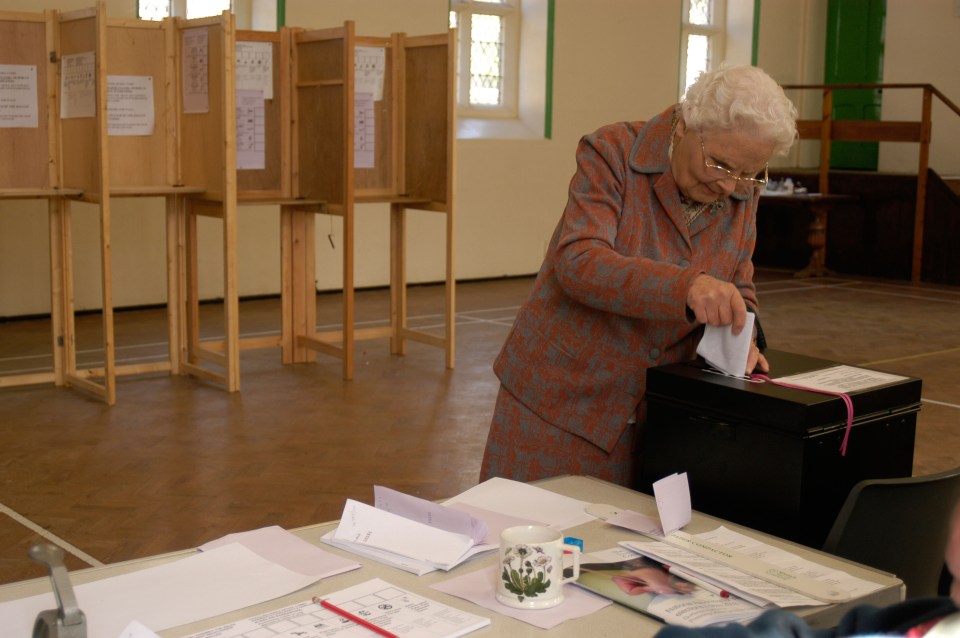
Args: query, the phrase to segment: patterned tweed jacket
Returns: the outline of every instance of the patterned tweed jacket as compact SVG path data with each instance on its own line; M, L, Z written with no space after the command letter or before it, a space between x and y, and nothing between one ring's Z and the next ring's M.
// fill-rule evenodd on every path
M746 200L728 199L718 211L709 208L688 227L668 157L673 106L649 121L611 124L581 139L576 156L577 168L569 188L568 202L553 236L530 298L522 308L493 367L503 386L541 418L610 452L643 398L646 368L693 358L702 330L686 307L687 291L700 272L736 284L749 307L757 308L751 257L754 246L757 197Z

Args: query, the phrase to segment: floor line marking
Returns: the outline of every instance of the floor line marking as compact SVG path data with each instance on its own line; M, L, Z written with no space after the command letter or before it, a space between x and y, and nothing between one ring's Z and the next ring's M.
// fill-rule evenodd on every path
M834 288L843 288L847 289L854 288L855 293L878 295L888 297L894 297L952 304L959 304L960 300L956 299L941 298L929 296L923 296L915 294L907 294L895 293L888 291L867 289L862 287L863 282L851 282L847 284L823 285L818 286L787 288L782 288L770 290L766 290L761 287L757 287L757 292L758 296L796 292L805 292L829 289Z
M928 403L958 409L960 409L960 405L956 404L939 401L934 400L921 398L921 402Z
M2 503L0 503L0 511L6 514L11 518L46 539L69 552L71 554L79 558L88 564L95 567L101 567L105 564L98 560L56 535L26 518Z
M862 366L875 366L889 363L928 357L960 352L960 347L955 347L936 351L907 355L881 360L877 360L863 363Z

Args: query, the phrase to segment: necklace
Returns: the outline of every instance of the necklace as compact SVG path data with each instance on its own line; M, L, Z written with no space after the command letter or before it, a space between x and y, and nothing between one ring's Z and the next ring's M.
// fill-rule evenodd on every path
M689 200L686 196L681 193L680 200L683 207L683 212L687 225L690 226L708 207L712 207L713 210L717 210L723 204L720 202L704 203L693 200Z
M679 196L682 207L683 213L687 226L690 226L709 206L713 212L723 209L725 202L721 200L705 203L689 199L678 189ZM668 148L668 156L672 158L673 142L680 115L680 108L675 109L671 119L670 140L670 144Z

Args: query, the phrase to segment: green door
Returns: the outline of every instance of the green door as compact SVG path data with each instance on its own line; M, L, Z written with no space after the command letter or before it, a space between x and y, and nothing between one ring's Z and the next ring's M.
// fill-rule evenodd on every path
M882 82L883 59L883 40L886 0L829 0L828 7L825 61L825 84L874 84ZM833 118L837 120L880 120L882 92L875 89L835 90L833 97ZM878 165L878 142L849 142L839 141L831 144L830 168L847 169L876 170Z

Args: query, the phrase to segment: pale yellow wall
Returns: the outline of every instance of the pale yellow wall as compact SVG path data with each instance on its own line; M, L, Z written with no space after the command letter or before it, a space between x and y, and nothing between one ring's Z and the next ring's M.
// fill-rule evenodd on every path
M463 279L534 273L539 268L545 246L565 203L567 185L574 169L574 152L580 136L611 121L649 118L674 100L678 91L680 0L556 0L552 140L462 140L457 143L457 216L456 275ZM960 18L952 17L952 0L888 0L886 81L931 81L960 103L960 80L955 61L960 58ZM0 202L0 317L44 313L49 310L45 206L40 202ZM165 301L162 203L149 200L120 200L113 203L114 301L119 307ZM759 64L782 82L820 82L826 0L762 0ZM287 0L287 25L317 28L354 20L360 35L385 35L396 30L414 34L442 32L447 25L447 0ZM239 235L240 295L276 294L279 289L279 237L276 210L268 207L241 207ZM387 211L382 205L358 207L357 286L387 284ZM437 215L414 213L410 231L408 274L412 282L442 279L443 226ZM88 206L76 206L76 306L81 309L99 306L96 222ZM339 288L342 243L339 223L319 216L317 250L318 285L322 290ZM202 294L213 298L220 294L220 237L217 223L203 223ZM92 5L81 0L0 0L0 10L39 11L38 7L73 9ZM952 145L935 151L931 161L957 173L957 133L951 133ZM109 16L131 17L133 0L108 0ZM935 138L943 127L935 116ZM739 58L746 49L738 42ZM753 0L729 0L751 5ZM326 235L335 236L332 249Z
M884 83L931 83L955 105L960 106L960 7L955 0L887 0L884 76ZM932 140L929 165L941 175L960 176L960 116L946 107L941 100L934 98L932 113ZM883 120L918 120L921 112L921 91L906 90L887 90L883 95L882 116ZM917 173L918 145L881 143L879 168L883 171L908 172Z
M827 0L761 0L758 51L758 64L781 84L819 84L823 82L826 12ZM805 119L820 119L822 92L813 90L792 90L787 93L797 106L800 116ZM796 144L787 158L771 162L778 166L786 165L815 166L819 164L819 142L801 142Z
M886 0L885 40L883 83L930 83L955 104L960 104L960 19L955 0ZM823 81L827 0L761 0L760 40L758 50L758 64L783 84L817 84ZM930 166L942 176L960 175L960 117L935 98L933 112L933 135L930 153ZM921 90L888 88L883 94L882 119L916 121L921 117ZM911 143L880 143L880 171L916 173L919 145ZM818 91L798 91L791 94L805 119L820 119L821 98ZM802 166L816 166L819 162L819 143L802 142L790 160Z

